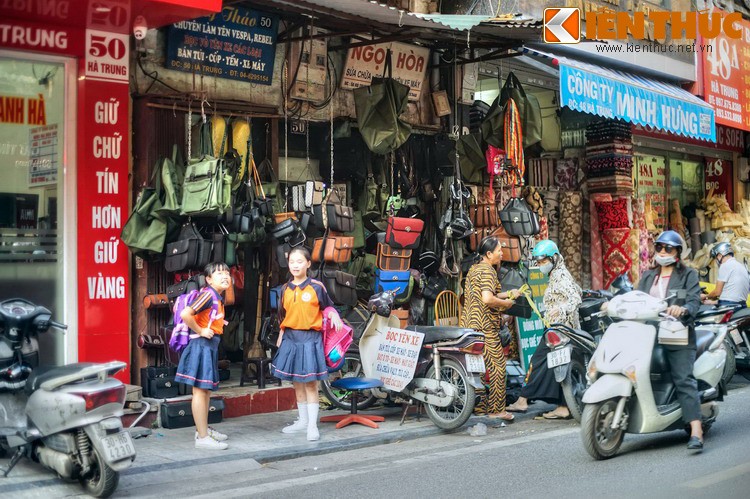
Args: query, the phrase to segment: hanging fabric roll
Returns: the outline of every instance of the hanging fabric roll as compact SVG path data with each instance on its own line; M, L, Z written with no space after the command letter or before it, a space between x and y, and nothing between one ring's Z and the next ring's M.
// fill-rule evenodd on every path
M525 170L523 143L523 132L521 124L521 118L514 100L510 98L506 105L506 112L504 118L504 140L506 156L515 170L510 174L511 185L523 185L524 174Z
M564 192L560 194L560 206L561 218L559 231L560 233L560 249L565 259L566 265L573 277L579 282L581 282L582 276L582 259L581 255L582 247L582 197L580 192Z
M604 281L602 251L602 242L598 216L596 208L596 202L612 201L612 195L605 193L595 193L590 195L589 210L591 223L590 236L591 280L593 289L602 289Z
M631 229L627 228L618 228L606 230L602 232L602 243L604 266L604 289L608 288L617 277L623 273L629 271L632 264L628 247L628 241L630 237Z

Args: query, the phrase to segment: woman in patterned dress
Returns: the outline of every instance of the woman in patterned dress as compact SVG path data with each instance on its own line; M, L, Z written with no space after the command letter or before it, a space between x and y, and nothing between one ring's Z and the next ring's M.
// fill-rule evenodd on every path
M549 275L549 281L543 299L546 320L551 324L563 324L576 329L580 328L578 309L581 303L581 289L565 266L563 259L556 244L550 240L543 240L535 245L532 254L541 272ZM527 374L527 381L518 400L507 409L512 412L526 412L530 400L539 400L558 405L554 410L543 414L544 419L569 419L571 416L568 408L564 405L560 385L555 381L554 372L547 368L546 359L549 349L543 339L538 345L531 359Z
M478 412L485 412L489 417L512 421L515 417L505 410L506 384L506 362L499 334L501 327L501 312L512 306L517 295L517 290L502 292L496 269L502 260L502 247L496 236L488 236L481 241L477 250L480 260L470 268L465 280L464 295L464 306L458 326L472 328L485 333L485 344L483 356L489 379L489 389L482 401L477 407Z

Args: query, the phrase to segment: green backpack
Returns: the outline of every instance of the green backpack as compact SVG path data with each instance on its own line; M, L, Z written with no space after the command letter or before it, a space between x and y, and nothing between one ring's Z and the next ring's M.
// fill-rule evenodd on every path
M223 158L216 158L206 155L199 159L192 159L187 167L182 190L182 205L180 214L184 216L217 216L225 213L231 206L231 195L232 177L226 171Z

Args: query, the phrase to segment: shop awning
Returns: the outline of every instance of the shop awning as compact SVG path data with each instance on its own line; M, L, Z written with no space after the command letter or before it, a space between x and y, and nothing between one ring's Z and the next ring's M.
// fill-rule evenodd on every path
M525 54L541 59L548 64L559 69L561 105L574 110L613 119L622 119L629 122L693 138L716 142L715 115L713 107L678 86L648 78L524 47Z

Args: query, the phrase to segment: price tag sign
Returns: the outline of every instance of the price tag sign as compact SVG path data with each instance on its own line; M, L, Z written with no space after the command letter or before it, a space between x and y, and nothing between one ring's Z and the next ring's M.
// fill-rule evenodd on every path
M701 45L706 49L702 50L705 100L715 108L715 117L716 123L750 131L750 22L744 21L739 23L743 34L741 39L729 38L723 30L714 38L701 40ZM714 12L726 16L724 12L714 8Z

